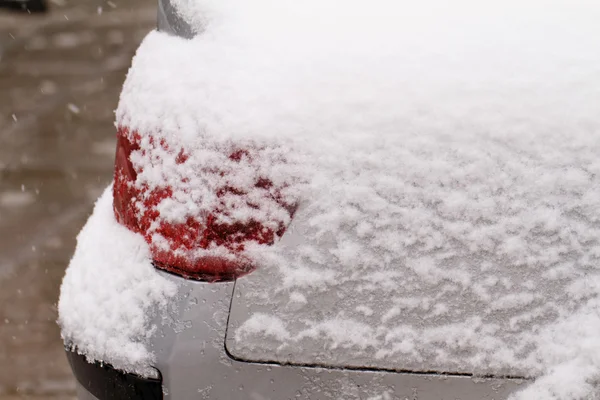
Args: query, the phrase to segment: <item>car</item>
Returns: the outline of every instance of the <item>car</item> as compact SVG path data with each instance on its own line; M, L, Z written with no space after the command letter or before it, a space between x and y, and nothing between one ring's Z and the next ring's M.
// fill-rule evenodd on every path
M117 143L113 183L103 192L81 234L60 290L59 323L80 399L367 399L371 400L592 399L600 395L599 295L600 285L600 112L600 52L600 3L582 0L543 2L402 1L320 0L158 0L158 30L149 33L135 55L116 111Z

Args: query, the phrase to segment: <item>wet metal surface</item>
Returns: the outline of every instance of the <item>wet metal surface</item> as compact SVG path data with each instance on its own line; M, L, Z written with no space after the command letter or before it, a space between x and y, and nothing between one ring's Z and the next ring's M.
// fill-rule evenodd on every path
M114 148L114 113L121 85L135 49L143 37L155 24L156 14L154 0L55 0L50 3L51 12L41 16L10 13L0 10L0 399L70 399L74 397L75 385L64 355L57 322L56 305L60 283L74 247L76 235L91 210L93 202L111 178Z

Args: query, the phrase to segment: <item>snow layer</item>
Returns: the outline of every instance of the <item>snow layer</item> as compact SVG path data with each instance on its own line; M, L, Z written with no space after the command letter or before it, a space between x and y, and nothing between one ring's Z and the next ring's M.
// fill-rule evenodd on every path
M515 1L490 2L473 1L311 0L176 0L172 1L201 34L190 41L151 32L138 51L124 87L116 121L147 138L140 153L132 157L142 185L173 188L174 195L159 205L162 219L177 222L214 208L214 189L230 178L231 186L251 193L256 178L265 174L285 189L285 202L299 201L300 207L284 240L272 248L245 249L264 269L241 280L243 301L261 305L234 333L238 350L251 355L273 352L279 357L311 357L305 348L325 349L319 360L335 358L347 363L371 360L378 365L495 374L541 376L522 398L586 399L600 375L596 335L600 247L600 51L600 2L583 0ZM260 149L256 169L243 170L227 165L227 174L212 173L231 149ZM284 220L286 215L272 215L278 207L248 207L239 199L231 199L236 219ZM185 149L189 162L177 162L180 149Z
M93 213L77 239L77 247L63 280L58 308L62 335L66 345L85 355L89 361L104 361L119 369L145 376L156 374L151 367L154 357L147 344L156 327L150 325L151 311L166 307L168 300L177 293L176 284L160 276L151 264L149 247L142 236L131 232L115 220L112 205L112 188L108 187L97 202Z

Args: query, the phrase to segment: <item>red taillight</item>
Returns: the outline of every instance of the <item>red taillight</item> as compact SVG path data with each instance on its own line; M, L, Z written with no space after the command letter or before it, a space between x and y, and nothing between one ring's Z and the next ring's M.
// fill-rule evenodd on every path
M268 228L256 221L226 223L220 222L218 216L226 211L224 202L209 214L189 216L184 222L172 223L162 220L158 208L159 203L173 195L171 187L153 187L137 182L138 173L130 160L132 152L139 151L139 156L144 157L144 152L140 148L141 136L124 128L119 128L118 133L113 193L114 197L114 210L117 221L133 231L143 235L150 246L155 266L188 278L210 281L231 280L251 271L255 268L243 254L244 247L249 241L261 244L273 244L276 238L284 234L285 226L279 222L277 229ZM217 246L229 251L228 257L212 256L194 256L195 250L213 248ZM229 194L244 196L244 192L232 187L224 185L216 193L217 199ZM286 204L276 195L271 197L292 216L295 206ZM261 178L256 181L256 188L271 189L273 184L269 179ZM230 160L237 162L249 154L243 150L237 150L229 155ZM185 163L189 157L181 150L175 159L178 164ZM167 242L159 246L153 242L152 235L158 235Z
M117 146L115 160L115 165L113 191L113 206L116 218L122 224L137 232L140 231L137 217L134 211L133 203L136 201L137 192L134 187L137 174L130 160L131 151L140 150L135 141L129 141L126 130L119 130L117 138Z

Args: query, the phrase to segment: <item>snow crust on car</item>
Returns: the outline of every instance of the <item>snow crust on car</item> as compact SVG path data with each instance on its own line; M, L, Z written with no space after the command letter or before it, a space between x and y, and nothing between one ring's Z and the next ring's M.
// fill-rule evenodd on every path
M574 399L590 397L600 372L598 300L600 245L600 109L600 52L600 3L582 0L477 2L465 0L396 1L272 0L172 0L184 17L196 24L200 35L188 41L152 31L141 45L128 75L117 112L117 124L143 136L145 156L131 156L141 184L172 188L174 194L159 204L160 218L177 222L215 207L214 189L228 179L235 188L252 194L256 177L264 173L285 188L286 201L300 206L287 235L273 247L248 244L243 251L262 268L237 282L245 286L243 301L262 307L232 332L234 349L251 356L274 352L282 361L312 344L324 351L320 358L368 359L394 366L401 362L488 374L523 374L540 377L519 398ZM119 354L116 348L101 349L88 326L99 327L61 299L61 318L66 334L77 338L96 354ZM91 249L80 244L62 289L75 291L76 282L99 277ZM227 165L228 174L212 173L233 147L269 150L259 170ZM232 197L233 218L256 219L266 224L287 215L269 215L277 206L258 209ZM133 344L133 327L121 325L113 333ZM173 288L157 283L155 301L164 301ZM155 280L148 264L138 263L140 272ZM131 282L129 267L120 263L124 281ZM189 162L177 162L181 149ZM294 235L302 242L286 243Z
M149 247L142 236L130 231L115 221L112 205L112 190L109 186L96 203L93 213L77 238L77 247L63 280L58 307L61 333L66 345L84 355L90 362L97 361L109 363L115 368L143 376L154 376L155 372L151 367L155 357L148 345L148 341L157 328L150 325L151 315L150 310L166 309L168 302L177 292L176 284L159 275L151 263Z

